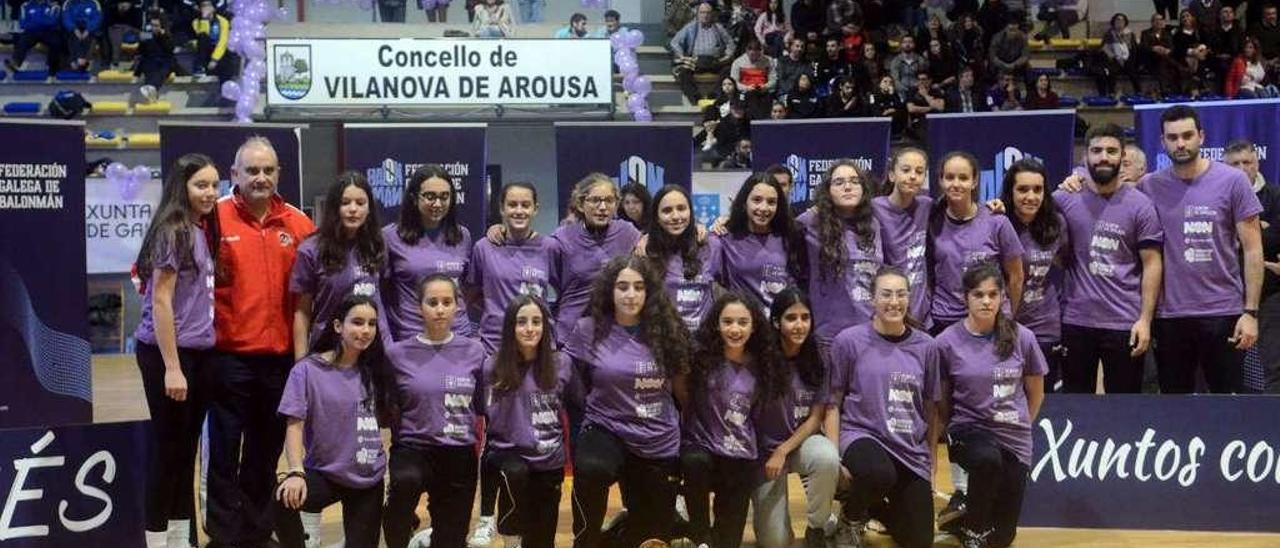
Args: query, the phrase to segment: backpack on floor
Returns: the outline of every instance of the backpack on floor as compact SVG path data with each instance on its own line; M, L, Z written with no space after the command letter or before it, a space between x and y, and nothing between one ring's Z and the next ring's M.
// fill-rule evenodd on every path
M92 108L92 105L78 92L70 90L62 90L57 93L49 104L47 109L50 116L57 118L69 120L81 116L85 110Z

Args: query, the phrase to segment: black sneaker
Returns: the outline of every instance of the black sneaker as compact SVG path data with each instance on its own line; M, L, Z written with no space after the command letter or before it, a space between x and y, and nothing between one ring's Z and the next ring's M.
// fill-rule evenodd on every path
M828 544L827 543L825 532L822 528L807 527L805 534L805 548L827 548Z
M939 512L937 520L939 530L945 531L955 534L959 524L959 520L967 513L967 500L964 492L957 490L952 495L946 506Z

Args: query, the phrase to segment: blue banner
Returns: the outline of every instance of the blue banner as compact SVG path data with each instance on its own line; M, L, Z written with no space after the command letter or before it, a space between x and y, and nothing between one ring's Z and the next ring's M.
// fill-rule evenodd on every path
M1089 395L1050 394L1033 429L1035 455L1021 519L1023 526L1078 528L1155 529L1280 532L1277 510L1280 506L1280 433L1274 418L1280 415L1280 398L1263 396Z
M562 215L575 183L589 173L600 172L608 175L621 185L636 182L645 186L653 196L664 184L677 184L690 189L693 165L692 137L688 123L566 123L555 123L559 210Z
M161 121L159 125L162 181L178 158L187 153L202 153L212 158L221 178L221 191L224 196L231 191L231 170L239 147L250 137L259 136L269 140L276 152L279 162L280 174L277 184L277 193L288 203L300 208L309 208L309 204L303 204L301 138L301 129L306 129L305 125L220 123L206 122L195 124L178 123Z
M932 162L930 188L937 194L940 179L942 158L949 152L958 150L972 153L980 162L979 193L982 202L999 197L1006 167L1027 156L1040 160L1046 168L1049 186L1054 187L1069 173L1072 166L1075 122L1075 112L1071 110L1030 111L950 114L930 114L927 118L928 145Z
M884 171L889 152L891 122L889 118L867 118L862 119L788 120L760 120L752 123L752 167L757 173L774 164L785 165L791 172L794 180L790 201L803 210L815 199L812 193L819 187L822 177L833 162L842 159L850 159L857 163L868 173L878 178Z
M1205 138L1201 146L1201 155L1212 160L1224 161L1224 149L1232 141L1239 139L1248 139L1257 145L1260 163L1260 174L1270 183L1280 182L1280 160L1269 154L1272 145L1280 144L1280 99L1260 99L1252 100L1214 101L1188 104L1199 114ZM1147 155L1149 172L1169 167L1171 163L1162 146L1160 114L1171 105L1165 104L1135 106L1135 129L1139 145Z
M482 236L486 228L486 169L487 149L485 124L346 124L343 130L343 170L355 170L365 174L375 194L374 198L380 207L379 214L383 225L398 221L405 184L419 167L426 164L439 164L453 177L454 207L458 208L458 222L469 229L474 239Z
M0 428L80 423L92 421L91 360L87 312L84 124L80 122L31 121L0 123L0 197Z
M0 493L5 496L0 523L0 545L9 547L140 546L144 545L146 472L149 467L151 440L149 421L137 421L64 427L0 431L0 460L7 470L12 465L13 473L0 474Z

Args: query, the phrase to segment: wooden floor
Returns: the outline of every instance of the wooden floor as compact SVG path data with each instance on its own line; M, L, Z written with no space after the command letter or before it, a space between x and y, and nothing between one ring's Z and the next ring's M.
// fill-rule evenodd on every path
M1175 531L1136 531L1033 528L1020 528L1015 547L1159 547L1272 548L1280 547L1280 535L1233 533L1194 533ZM112 355L94 357L94 422L110 422L145 419L149 417L133 355ZM340 511L336 505L324 513L321 537L325 547L340 546L341 534ZM571 516L568 494L570 487L567 483L561 504L557 546L569 546L571 542ZM804 495L797 476L792 475L790 489L793 524L803 532ZM950 491L949 469L944 459L935 482L940 490ZM873 547L891 547L895 544L887 538L872 534L868 544ZM610 495L610 512L621 506L618 494L615 488ZM748 524L745 545L754 547L754 537ZM934 503L940 508L944 501L937 499ZM425 516L424 508L419 508L419 514ZM495 542L493 547L501 547L501 542ZM949 546L940 542L936 546Z

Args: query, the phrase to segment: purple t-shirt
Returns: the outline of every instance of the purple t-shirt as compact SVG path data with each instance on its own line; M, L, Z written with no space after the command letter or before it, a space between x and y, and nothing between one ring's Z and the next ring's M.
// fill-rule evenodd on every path
M595 324L592 318L584 317L577 321L564 350L575 362L575 382L581 383L585 396L584 426L598 426L619 437L630 452L642 458L671 458L678 454L680 443L680 427L671 381L655 361L648 347L625 328L612 323L606 337L598 342L594 341Z
M152 345L157 345L154 326L153 293L159 270L164 269L175 271L177 275L172 302L177 347L187 349L207 349L213 347L215 342L213 293L214 289L214 264L202 229L191 227L188 238L192 245L192 264L183 266L171 236L157 238L152 247L153 272L142 300L141 318L134 334L136 340Z
M486 443L488 448L496 450L514 450L533 470L553 470L563 468L565 461L561 412L571 377L572 368L569 357L558 352L554 361L556 368L556 382L550 390L543 390L538 386L533 369L529 368L519 388L505 392L495 392L493 385L495 361L492 355L484 361L485 394L485 414L487 418Z
M830 399L840 406L840 449L841 455L851 443L860 439L872 439L914 473L927 481L931 480L931 448L928 442L928 424L925 407L927 402L938 402L941 398L938 352L933 339L920 330L911 330L902 340L892 341L880 334L869 323L843 330L831 346Z
M484 387L482 369L485 353L482 345L476 340L458 336L441 346L424 343L417 335L390 345L385 352L394 377L394 396L399 405L401 416L393 434L396 442L419 448L430 446L463 446L474 445L477 439L475 419L481 407Z
M556 332L558 344L565 344L573 327L589 305L591 287L604 265L614 257L631 254L640 236L639 231L629 222L613 219L599 237L587 229L582 221L558 228L552 235L552 266L551 283L557 290L556 324L564 327Z
M720 242L721 268L717 278L724 287L754 297L768 314L774 295L789 286L795 286L797 282L789 271L787 251L782 237L775 234L749 234L739 236L730 234L722 237L713 235L711 240Z
M961 321L942 331L936 340L940 355L941 377L950 383L952 409L949 429L974 428L991 434L998 445L1014 453L1023 464L1030 465L1032 450L1031 422L1023 378L1027 376L1044 376L1049 369L1033 333L1020 325L1012 354L1004 360L997 358L993 336L980 336L970 333Z
M308 238L299 246L289 281L289 291L298 294L309 294L312 298L312 324L309 333L309 345L315 344L324 326L348 295L359 295L372 297L378 302L379 273L366 271L360 264L358 255L354 249L349 252L344 266L337 271L327 272L320 259L318 238L314 236ZM380 314L379 328L385 325L380 318L386 314Z
M1098 329L1129 330L1140 314L1142 262L1139 251L1145 245L1159 246L1164 238L1162 228L1151 200L1141 192L1123 184L1109 197L1104 197L1089 189L1073 193L1060 190L1053 195L1056 205L1066 221L1070 250L1064 285L1062 323Z
M896 206L887 195L872 199L873 212L880 225L884 248L885 263L900 269L908 276L910 288L910 304L909 311L912 317L927 324L930 307L926 245L929 215L933 201L929 196L917 195L911 205L905 210Z
M967 314L963 293L962 276L966 270L982 264L992 264L1003 271L1003 261L1024 256L1024 250L1018 237L1009 220L1002 215L993 215L985 207L979 206L975 217L966 221L957 221L945 215L940 229L933 242L934 284L931 307L931 319L941 322L956 322Z
M325 361L319 355L313 354L303 358L290 371L278 408L280 415L304 421L304 468L321 472L327 479L343 486L356 489L372 487L382 480L388 464L372 401L362 385L360 373L355 367L338 368Z
M453 246L447 245L443 230L433 236L424 233L417 243L411 246L402 240L396 230L397 224L390 224L382 229L387 248L387 267L383 274L384 282L389 286L384 294L390 327L394 340L398 341L413 337L423 332L423 322L417 284L425 277L439 273L448 275L461 285L467 273L472 245L471 237L466 227L459 227L462 237L458 244ZM460 294L458 300L458 310L452 328L453 333L469 337L475 334L474 326L467 315L467 308Z
M828 378L823 378L818 387L810 387L802 381L789 359L787 365L791 371L791 380L790 387L781 397L769 399L758 406L755 421L760 458L767 458L781 445L787 441L801 424L808 418L814 405L826 405L829 401L829 391L826 384Z
M830 342L842 329L869 321L871 317L871 287L875 274L884 263L880 231L878 224L873 218L872 227L874 237L869 250L858 246L858 237L847 224L844 233L846 256L843 277L837 278L834 272L824 273L821 263L817 211L815 207L802 215L796 220L805 234L808 268L808 295L813 305L813 316L816 323L814 331L820 342Z
M1025 252L1023 257L1024 281L1022 303L1015 319L1034 333L1040 342L1058 342L1061 338L1061 320L1060 289L1063 277L1061 264L1063 256L1070 247L1067 226L1062 214L1057 214L1061 230L1057 239L1047 246L1041 245L1034 237L1031 230L1025 229L1018 235Z
M483 295L483 312L479 326L480 338L489 352L496 352L501 336L502 325L507 307L518 295L532 295L546 300L551 268L550 239L539 235L519 242L509 241L504 245L495 245L486 238L477 242L472 252L466 285L480 289ZM551 328L548 320L546 327Z
M1261 213L1263 209L1243 171L1212 160L1208 169L1194 180L1180 180L1170 167L1144 176L1138 185L1153 201L1164 231L1163 289L1157 310L1157 317L1166 318L1238 315L1242 313L1244 289L1241 274L1236 224Z
M664 280L667 296L690 332L696 331L713 304L715 296L713 289L716 274L721 270L720 260L721 256L720 243L717 238L711 238L698 250L699 268L697 276L692 279L686 279L684 271L684 260L678 253L668 258Z
M758 455L754 419L754 409L756 378L749 368L726 361L707 375L705 391L693 395L692 408L684 423L683 440L686 444L722 457L741 459L756 459Z

